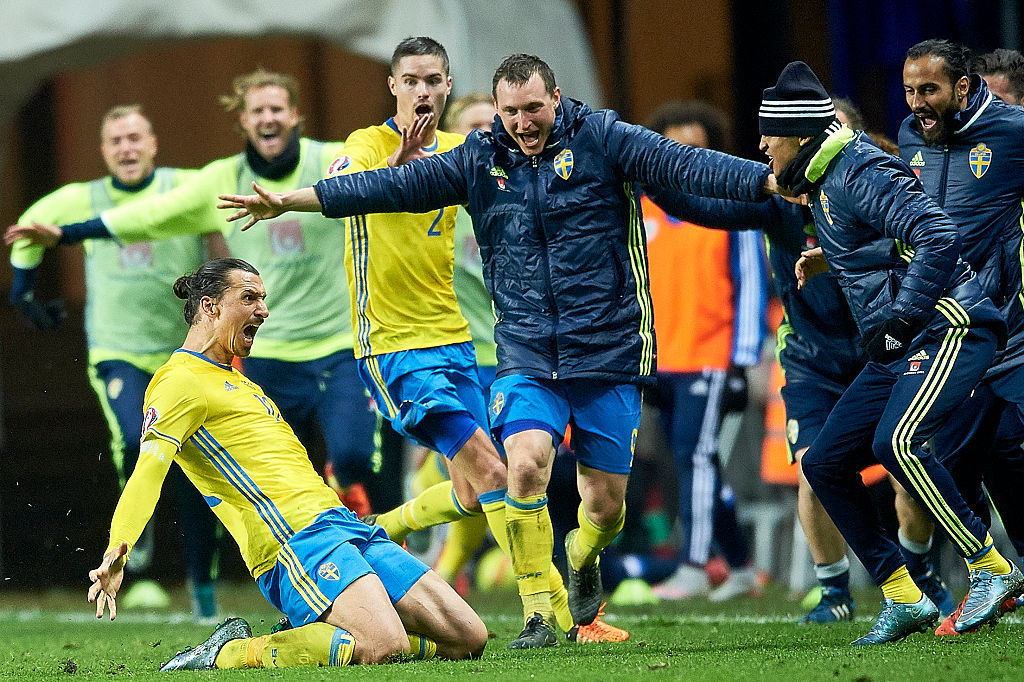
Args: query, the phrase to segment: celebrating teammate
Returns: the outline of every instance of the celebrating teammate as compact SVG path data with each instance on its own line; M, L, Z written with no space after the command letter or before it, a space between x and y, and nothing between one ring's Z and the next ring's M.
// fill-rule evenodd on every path
M134 468L139 455L143 394L154 372L165 362L186 331L168 289L180 273L198 267L207 259L207 251L222 248L222 243L193 235L122 246L110 240L90 239L84 243L86 288L85 329L88 348L88 376L105 415L111 436L110 447L121 487ZM12 233L40 226L90 219L111 208L160 195L186 182L195 171L154 166L158 143L150 121L137 104L112 107L102 118L99 148L110 175L88 182L68 184L38 200L21 216ZM199 623L217 618L212 569L216 550L216 521L203 500L176 467L170 476L176 492L178 512L184 534L184 555L190 583L194 619ZM59 321L59 311L53 303L45 305L35 299L35 273L43 257L43 248L24 238L13 243L10 257L14 272L10 302L38 328L53 328ZM165 590L154 580L138 580L127 599L140 606L161 606L170 602ZM146 574L154 549L154 529L149 525L136 551L136 563L131 567L137 578ZM126 307L124 300L144 300L146 305Z
M116 599L131 548L150 517L171 463L177 461L237 542L249 570L265 597L296 627L253 639L244 619L228 619L201 646L182 652L163 665L162 670L330 665L387 662L397 656L463 658L480 656L487 639L486 628L472 609L436 574L388 539L379 526L368 526L339 504L336 495L313 470L306 453L275 404L259 386L232 367L233 359L249 355L255 338L267 318L266 291L257 270L245 261L229 258L210 261L193 274L177 279L173 292L185 301L184 315L190 326L184 344L156 374L146 393L141 457L114 511L108 548L99 567L90 572L89 600L96 603L97 618L109 607L111 620L116 616Z

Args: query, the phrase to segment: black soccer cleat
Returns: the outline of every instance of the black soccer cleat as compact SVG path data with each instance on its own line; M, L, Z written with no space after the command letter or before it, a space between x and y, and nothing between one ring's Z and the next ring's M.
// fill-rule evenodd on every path
M573 529L566 536L564 546L565 546L568 577L567 587L569 608L575 624L588 625L594 621L598 614L602 604L603 592L601 575L598 562L578 570L573 567L570 557L569 549L578 529Z
M545 622L543 616L539 613L534 613L527 621L523 631L507 645L507 649L527 649L553 647L557 645L557 639L553 629Z
M250 625L242 618L229 618L217 627L207 640L195 648L189 647L182 651L178 652L175 656L160 667L160 671L181 670L210 670L215 668L216 657L227 642L237 639L246 639L252 636Z

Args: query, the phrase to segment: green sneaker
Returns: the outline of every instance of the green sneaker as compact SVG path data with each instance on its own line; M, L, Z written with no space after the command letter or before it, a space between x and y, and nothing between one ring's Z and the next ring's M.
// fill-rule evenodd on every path
M566 536L564 544L565 548L568 577L567 586L569 608L575 623L581 625L589 625L597 616L603 600L602 580L598 562L578 570L572 566L569 549L579 529L573 529Z
M507 649L527 649L553 647L557 645L557 639L553 629L544 620L543 616L539 613L534 613L527 621L523 631L512 641L507 645Z
M853 646L871 645L898 641L915 632L922 632L932 627L939 619L939 610L926 595L922 595L921 601L913 604L896 603L891 599L884 599L883 608L875 624L866 635L852 642Z
M242 618L229 618L216 628L212 634L205 642L194 648L189 647L178 653L171 659L160 667L160 671L179 670L210 670L215 668L215 661L218 654L226 643L232 640L248 638L252 636L250 625Z

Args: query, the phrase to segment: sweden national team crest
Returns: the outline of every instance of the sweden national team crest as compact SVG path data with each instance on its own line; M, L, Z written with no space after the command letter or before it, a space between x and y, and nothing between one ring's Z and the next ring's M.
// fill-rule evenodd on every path
M984 143L980 143L969 151L969 162L970 168L974 176L979 179L986 173L991 163L993 154L991 149L987 147Z
M340 572L337 566L332 562L325 562L319 566L317 573L322 578L326 580L340 580Z
M500 414L502 409L503 409L505 400L503 392L498 392L494 397L491 407L492 414L496 416Z
M564 180L568 179L572 173L574 162L574 157L571 150L565 149L555 156L553 163L555 172L558 176Z
M834 224L833 220L830 214L830 203L829 199L822 189L819 197L822 210L826 219L830 225Z
M799 438L799 425L797 419L788 419L786 426L786 436L790 444L795 445Z

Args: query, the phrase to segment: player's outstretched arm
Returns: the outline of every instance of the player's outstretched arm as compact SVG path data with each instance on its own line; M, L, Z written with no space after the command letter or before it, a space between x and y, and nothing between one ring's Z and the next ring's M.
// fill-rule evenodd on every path
M127 543L123 542L105 554L99 567L89 572L89 578L92 582L88 592L88 602L96 604L96 618L102 618L105 608L109 605L110 620L114 620L116 616L116 595L122 583L124 574L123 570L128 549Z
M282 193L269 192L254 181L252 185L255 195L239 195L223 194L218 196L222 203L217 203L217 208L239 209L226 220L230 222L248 217L249 219L241 229L245 231L261 220L272 219L289 211L320 212L323 208L312 186Z
M46 248L51 248L57 245L59 240L63 233L61 227L54 225L45 225L34 222L28 225L12 225L7 228L4 235L4 244L10 246L19 240L26 239L28 245L40 245Z

